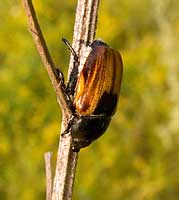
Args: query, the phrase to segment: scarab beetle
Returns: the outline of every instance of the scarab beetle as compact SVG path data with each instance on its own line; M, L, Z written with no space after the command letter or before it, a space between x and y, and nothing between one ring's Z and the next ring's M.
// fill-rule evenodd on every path
M71 108L73 112L73 118L69 124L68 129L71 129L72 136L73 142L73 150L78 151L82 148L87 146L93 141L102 135L105 131L109 125L111 118L114 114L116 110L117 105L120 92L122 78L123 72L123 65L120 53L117 51L109 47L107 44L100 40L95 40L92 44L87 47L87 51L85 53L85 59L80 63L77 55L74 50L66 39L62 39L71 51L74 57L74 65L71 73L69 79L66 89L68 95L71 100Z

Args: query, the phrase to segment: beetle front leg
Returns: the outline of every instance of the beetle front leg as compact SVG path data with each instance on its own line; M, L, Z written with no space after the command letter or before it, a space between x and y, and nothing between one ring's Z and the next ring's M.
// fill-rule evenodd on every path
M77 119L73 114L70 119L67 127L65 131L62 132L61 137L63 137L67 134L69 134L69 131L70 133L72 127L74 123L77 123ZM72 151L75 152L79 152L80 151L80 147L78 146L78 142L75 141L73 137L72 138Z
M75 123L75 117L76 116L72 115L69 120L67 128L66 127L65 132L64 130L61 134L62 137L70 132L71 130L72 125Z
M79 58L77 54L67 39L63 38L62 39L62 40L67 47L70 51L73 56L74 60L73 63L73 67L70 73L68 82L66 87L66 91L68 95L72 98L74 97L74 95L77 79L78 74Z
M59 68L56 68L56 71L60 81L59 82L59 86L62 88L63 92L66 92L66 86L64 76L62 72Z
M66 98L69 108L70 110L72 107L72 100L68 93L66 84L65 83L64 76L62 72L59 68L56 68L56 71L60 81L59 80L58 87L60 87L61 88ZM58 102L58 99L57 100Z

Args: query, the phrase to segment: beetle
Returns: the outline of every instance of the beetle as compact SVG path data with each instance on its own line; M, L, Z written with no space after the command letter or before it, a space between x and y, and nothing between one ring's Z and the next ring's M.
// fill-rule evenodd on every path
M102 135L108 127L112 117L115 114L119 97L123 73L123 64L121 56L119 52L109 47L106 43L101 40L96 40L86 48L84 55L82 53L83 59L80 58L80 62L76 53L72 47L66 39L62 38L63 41L67 46L71 52L74 57L74 61L73 68L69 77L69 80L66 87L66 91L68 95L71 100L71 108L73 113L73 117L70 122L67 130L71 129L73 144L73 150L77 152L82 148L88 146L92 142Z

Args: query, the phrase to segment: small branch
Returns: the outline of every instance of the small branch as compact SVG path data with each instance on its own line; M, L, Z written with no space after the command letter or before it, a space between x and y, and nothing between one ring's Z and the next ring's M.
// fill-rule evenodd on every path
M72 45L78 56L80 55L80 54L87 45L88 45L94 40L96 32L97 18L97 14L100 0L78 0L78 2L76 12L76 17L75 21L73 39L73 43ZM69 75L71 71L73 66L73 57L71 56L69 68Z
M72 196L73 187L75 172L77 160L77 157L78 153L72 151L71 148L69 148L70 137L67 135L64 136L66 137L61 137L59 146L58 153L56 168L54 182L53 189L52 200L71 200ZM68 160L67 160L64 158L68 158ZM68 193L68 197L67 195Z
M51 161L52 153L50 152L48 152L44 154L45 163L46 175L46 200L51 200L52 198L52 174Z
M66 189L64 193L64 197L69 200L73 199L72 198L73 187L75 178L76 167L77 165L78 153L74 152L71 152L69 158L69 162L66 179L66 183L65 187Z
M22 0L28 19L29 27L29 29L31 33L43 63L47 70L49 76L51 80L53 86L56 92L58 101L59 102L63 112L67 115L69 115L72 113L71 112L68 107L65 94L63 92L61 88L59 87L60 79L58 76L54 63L51 57L49 52L44 38L37 19L33 5L31 0Z

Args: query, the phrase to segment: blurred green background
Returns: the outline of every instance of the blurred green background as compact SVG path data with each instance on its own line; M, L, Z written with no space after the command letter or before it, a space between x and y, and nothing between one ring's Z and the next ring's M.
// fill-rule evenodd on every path
M117 0L101 0L98 19L97 38L103 38L110 46L121 51L124 64L124 75L118 111L105 135L89 147L80 151L74 190L74 200L85 200L179 200L179 194L179 56L179 0L127 0L123 1ZM58 141L61 116L54 92L44 67L40 59L30 34L27 30L27 20L20 0L5 0L0 2L0 199L5 200L13 199L28 200L45 199L45 179L43 154L47 151L53 151L53 166L55 166L56 153L58 146ZM60 39L62 36L72 40L76 4L75 0L66 1L60 0L39 0L34 3L45 38L55 63L67 74L69 52Z

